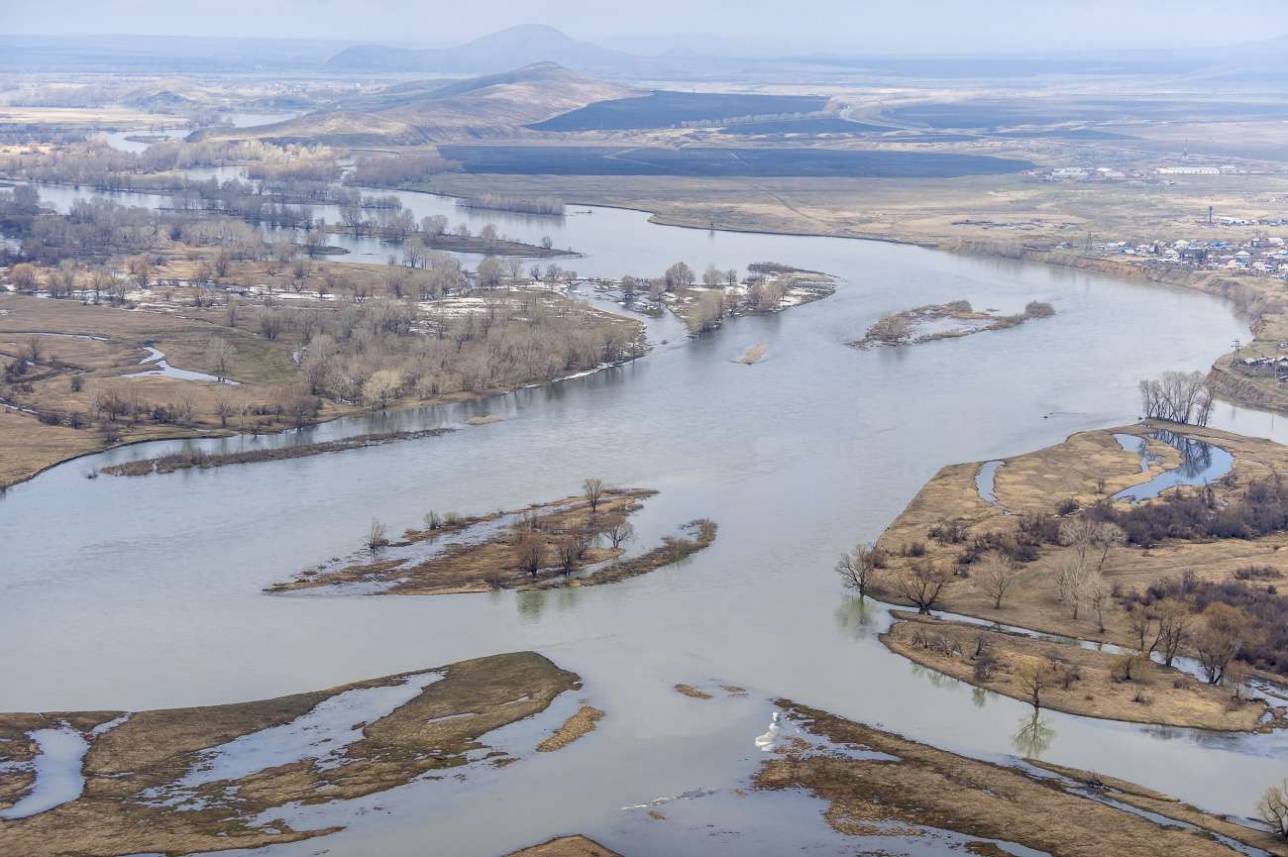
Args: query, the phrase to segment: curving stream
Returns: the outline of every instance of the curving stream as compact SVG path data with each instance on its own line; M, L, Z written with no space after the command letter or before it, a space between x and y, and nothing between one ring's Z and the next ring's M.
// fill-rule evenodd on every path
M1072 432L1135 420L1138 379L1169 369L1205 369L1232 338L1247 333L1226 304L1200 294L1019 263L958 257L911 247L850 240L711 232L649 225L645 213L598 208L557 221L487 212L473 215L529 241L546 233L587 256L561 263L585 275L655 274L675 260L729 267L770 259L839 275L835 296L779 315L738 320L712 336L690 341L673 318L649 321L652 355L623 367L478 402L336 421L305 432L309 440L462 422L487 412L506 420L440 437L329 455L133 479L83 478L93 468L193 445L213 451L297 441L297 436L146 444L69 462L9 491L0 503L0 643L8 653L0 693L2 710L142 709L263 698L507 651L533 648L584 677L584 695L609 713L594 734L566 749L460 782L420 782L350 805L299 811L301 824L340 819L351 828L327 840L266 849L269 854L312 854L322 847L412 857L432 842L443 853L491 855L576 830L639 854L744 853L815 842L820 854L845 851L818 817L819 803L800 795L726 797L759 761L753 739L769 722L771 697L780 695L986 759L1027 754L1140 782L1216 811L1249 815L1265 786L1283 776L1288 739L1154 728L1043 713L1043 741L1025 743L1028 706L933 675L886 651L875 636L889 621L879 604L863 608L843 595L831 569L840 550L876 536L941 465L995 459L1058 442ZM587 475L661 491L638 515L644 531L707 515L721 525L715 545L680 565L609 587L448 597L270 597L259 590L295 571L353 551L373 516L400 530L431 510L476 513L572 494ZM858 351L845 346L884 312L962 298L1009 313L1038 298L1058 311L1040 324L909 348ZM1222 405L1212 424L1252 435L1285 437L1274 417ZM748 699L696 702L671 690L674 683L714 680L748 687ZM676 824L653 824L624 808L705 789L715 793L667 806ZM405 194L420 215L453 202L425 194ZM748 367L735 359L758 341L769 346L765 360ZM702 832L710 822L742 833L726 840Z

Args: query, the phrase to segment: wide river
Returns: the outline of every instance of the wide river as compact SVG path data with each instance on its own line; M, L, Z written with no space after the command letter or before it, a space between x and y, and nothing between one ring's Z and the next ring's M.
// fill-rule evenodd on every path
M608 712L595 733L569 747L495 772L474 770L462 780L427 781L327 811L301 811L297 824L338 819L350 828L328 839L268 850L273 854L495 854L563 832L584 832L632 854L760 853L811 846L819 853L851 852L821 824L818 802L792 795L729 797L758 760L752 739L768 722L774 696L785 696L944 747L987 758L1032 755L1141 782L1217 811L1249 815L1265 785L1284 776L1288 743L1277 736L1248 737L1130 725L1044 712L1041 746L1017 740L1028 706L930 675L885 650L875 637L887 619L879 605L864 611L843 593L831 568L841 550L877 536L941 465L1007 456L1058 442L1071 432L1133 421L1140 378L1171 369L1202 369L1246 331L1227 304L1205 295L1033 265L960 257L912 247L852 240L710 232L653 225L639 212L578 207L562 221L491 213L471 218L528 241L545 235L586 255L560 263L585 275L656 274L675 260L729 267L773 259L841 277L835 296L773 317L744 318L692 342L672 318L649 322L654 352L628 366L480 402L339 421L311 431L318 438L398 427L459 424L476 412L500 414L505 421L435 438L325 456L135 479L83 477L94 468L183 446L153 443L69 462L9 491L0 504L0 646L6 653L0 710L143 709L264 698L506 651L536 649L584 678L583 696ZM717 544L684 564L617 585L546 593L431 597L273 597L260 589L302 568L354 550L373 517L395 529L415 525L427 510L480 512L573 494L587 476L661 491L642 511L641 530L654 534L701 515L719 521ZM960 298L1011 313L1033 298L1052 302L1058 314L1006 331L897 350L857 351L845 346L884 312ZM1282 437L1272 416L1221 405L1215 423L1247 434ZM748 687L750 698L697 702L674 692L673 683L714 680ZM624 807L704 787L718 793L666 805L660 824ZM418 215L455 209L444 197L403 194ZM209 449L291 442L281 437L192 443ZM755 342L769 346L765 361L749 367L734 359Z

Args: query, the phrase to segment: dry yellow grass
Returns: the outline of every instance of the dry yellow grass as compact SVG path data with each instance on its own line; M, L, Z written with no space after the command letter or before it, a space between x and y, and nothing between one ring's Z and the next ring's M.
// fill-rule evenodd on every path
M673 686L677 692L688 697L696 699L705 700L711 699L712 695L693 686L685 683L677 683Z
M157 115L120 107L96 107L90 108L11 106L0 107L0 122L26 125L88 126L127 129L141 129L155 127L159 124ZM168 124L179 124L176 120Z
M1040 781L1018 769L963 757L786 700L777 703L815 735L898 757L896 761L848 758L826 753L809 753L789 745L762 766L754 781L760 790L806 789L830 804L823 816L836 831L856 836L891 833L891 823L916 836L923 824L956 831L969 837L1005 840L1060 857L1142 857L1167 854L1173 857L1233 856L1239 853L1209 837L1207 830L1216 830L1274 854L1288 854L1283 842L1263 831L1250 829L1206 814L1178 802L1155 801L1154 811L1198 825L1199 831L1166 826L1082 796L1063 783ZM995 853L986 842L966 846L975 853Z
M1056 662L1079 677L1066 688L1053 678L1040 690L1040 707L1098 718L1225 731L1261 731L1270 727L1261 721L1268 708L1264 702L1235 699L1228 688L1212 686L1151 661L1133 664L1131 681L1118 680L1121 656L1064 644L987 631L977 626L918 618L898 622L881 638L887 647L917 663L960 680L1030 703L1032 690L1024 682L1024 671ZM974 652L982 640L998 663L988 679L978 680L974 673ZM947 642L947 651L933 644Z
M369 562L355 564L321 573L303 572L290 581L274 585L269 591L282 592L346 583L383 581L391 578L397 581L388 593L421 595L481 592L501 588L526 588L548 580L560 581L558 546L567 536L586 535L624 521L642 506L640 501L655 492L636 489L623 489L605 493L594 513L585 498L565 498L526 508L528 520L540 520L540 530L530 531L521 521L478 543L449 546L446 550L424 562L403 564L395 560L384 560L376 553ZM463 519L438 530L417 530L406 533L406 543L451 539L452 534L473 525L483 524L514 513L501 511L487 515ZM540 568L535 576L520 567L519 542L525 536L535 539L540 546ZM614 559L624 553L623 547L590 546L580 561L588 564Z
M595 729L598 721L603 718L605 713L600 709L587 705L583 705L572 715L549 737L541 742L537 747L538 752L552 752L567 746Z
M1130 485L1140 484L1178 461L1176 449L1151 439L1149 449L1162 460L1143 473L1137 453L1124 451L1112 436L1115 432L1142 436L1159 426L1146 423L1117 429L1079 433L1055 446L1006 459L994 478L997 507L980 498L975 482L979 464L949 465L934 476L877 541L890 554L889 567L876 576L885 596L899 601L894 577L905 573L918 559L901 555L906 545L924 544L925 560L951 571L966 544L941 544L927 535L930 528L942 520L960 518L967 526L967 540L989 532L1015 533L1022 513L1053 512L1057 502L1071 498L1088 505ZM994 609L992 597L969 579L953 577L944 589L937 608L1048 632L1128 644L1132 641L1125 611L1113 604L1105 616L1106 633L1101 635L1091 610L1084 610L1076 621L1059 599L1054 568L1062 551L1072 549L1046 544L1038 560L1027 565L999 609ZM1168 541L1147 549L1120 546L1110 551L1102 569L1106 582L1125 591L1145 591L1151 583L1192 571L1199 580L1223 581L1247 565L1270 565L1288 574L1288 555L1280 551L1288 542L1287 532L1253 540ZM1186 435L1219 445L1234 455L1233 475L1239 484L1288 468L1288 447L1212 429L1181 428ZM1219 499L1239 489L1213 485ZM1104 495L1097 490L1101 478L1106 486Z
M569 835L555 838L543 843L512 852L505 857L622 857L619 854L582 835Z
M321 691L250 703L142 712L92 740L84 763L85 791L78 799L25 819L0 822L0 852L31 857L74 854L95 857L141 852L179 854L289 842L324 834L329 830L294 830L284 823L254 824L256 815L293 802L313 803L359 797L395 788L431 771L459 767L489 731L545 710L557 695L580 686L578 678L535 653L525 652L464 661L441 668L443 676L389 715L361 726L362 737L345 748L332 765L318 767L311 758L284 764L235 779L204 784L197 789L205 808L183 811L147 798L146 789L170 786L202 759L201 750L298 718L324 700L348 689L392 684L405 676L393 676ZM28 761L33 753L27 732L65 721L84 733L120 712L73 713L0 715L0 745L5 761ZM22 793L6 785L0 797L7 806Z

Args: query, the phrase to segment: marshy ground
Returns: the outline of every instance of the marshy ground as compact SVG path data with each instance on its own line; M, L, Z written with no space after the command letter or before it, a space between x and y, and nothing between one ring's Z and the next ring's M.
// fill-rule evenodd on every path
M32 734L41 729L71 729L89 744L81 768L84 791L39 814L0 821L0 852L27 855L115 855L138 852L188 853L298 841L335 830L295 829L275 814L291 804L320 804L373 794L470 764L507 765L518 759L486 745L487 733L544 711L557 696L580 686L579 678L536 653L522 652L464 661L433 669L256 702L132 713L96 735L93 728L123 717L123 712L96 712L0 715L4 761L20 773L4 777L0 820L45 778ZM559 748L580 736L562 728Z
M718 527L705 519L684 524L681 535L664 537L655 547L627 556L629 544L636 539L629 519L655 491L636 489L608 489L593 502L585 497L571 497L510 511L465 518L452 517L405 533L402 540L371 546L361 560L341 560L303 571L290 581L273 585L268 591L279 593L328 587L358 587L372 594L455 594L496 590L598 585L634 577L674 563L712 544Z
M882 835L924 836L936 829L967 837L964 848L968 853L996 855L1011 853L1015 844L1053 855L1236 855L1247 845L1275 854L1288 853L1269 833L1205 813L1166 796L1123 782L1104 779L1088 772L1054 769L1042 772L1024 763L1004 765L964 757L790 701L778 700L798 734L784 738L754 777L754 787L766 791L803 789L829 803L823 817L834 830L857 838ZM1110 804L1109 800L1159 814L1164 820L1158 822ZM1238 851L1229 842L1241 843Z

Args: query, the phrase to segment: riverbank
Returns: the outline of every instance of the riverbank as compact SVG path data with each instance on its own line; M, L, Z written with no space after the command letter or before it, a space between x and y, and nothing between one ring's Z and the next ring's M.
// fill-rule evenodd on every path
M1132 652L1113 654L1073 644L1044 640L970 624L899 613L899 620L880 638L888 649L919 664L959 680L1033 705L1076 715L1165 726L1232 732L1267 732L1285 725L1281 712L1269 720L1270 708L1264 701L1233 697L1227 689L1207 684L1179 670L1136 657Z
M580 687L580 679L532 651L473 659L435 668L268 700L198 708L151 711L0 715L0 755L18 770L0 793L0 849L33 857L64 854L111 855L141 851L181 854L293 842L336 832L339 827L297 829L285 820L292 805L344 800L387 791L439 770L463 774L472 763L501 769L519 758L484 745L488 732L543 713L559 695ZM56 733L84 746L82 758L66 759L67 771L41 760ZM83 789L68 788L63 778L83 777Z
M1035 262L1119 278L1191 289L1229 299L1254 330L1254 339L1214 361L1210 379L1218 393L1234 403L1288 413L1288 386L1240 371L1237 361L1279 353L1278 342L1288 341L1288 303L1282 298L1283 279L1251 270L1202 270L1179 264L1156 264L1146 257L1097 253L1082 248L1088 233L1119 235L1125 240L1165 242L1193 237L1201 225L1204 239L1244 240L1247 231L1236 226L1202 223L1192 212L1206 211L1213 194L1220 195L1230 210L1256 217L1264 212L1257 201L1272 187L1288 191L1288 180L1275 176L1185 176L1158 187L1113 187L1097 193L1097 206L1088 208L1082 187L1041 182L1024 175L915 180L849 179L672 179L653 177L518 176L443 174L407 188L464 197L477 194L559 195L569 203L648 212L651 223L682 228L761 234L847 238L915 245L947 252Z
M18 484L63 461L111 448L151 440L275 433L374 410L450 403L481 398L632 360L648 352L641 321L605 311L542 285L495 289L395 306L364 302L374 284L356 283L352 307L321 287L316 294L241 286L217 305L208 290L187 282L131 290L117 306L35 296L0 292L0 405L0 419L15 429L0 433L0 487ZM330 283L327 267L314 264L306 271ZM175 265L174 273L192 277L191 265ZM244 272L247 278L265 273L257 263ZM519 341L525 342L523 361L512 354ZM359 349L353 333L366 330Z
M451 428L430 429L357 435L339 440L271 448L212 454L201 451L175 453L163 456L136 460L102 468L101 474L113 476L139 476L168 473L188 469L208 469L235 464L242 464L305 457L381 445L400 441L442 436L456 430Z
M1165 798L1145 797L1147 791L1118 784L1088 790L1082 781L1056 776L1041 776L1021 765L1005 766L960 756L785 699L776 703L786 712L788 726L797 726L803 735L782 738L774 757L761 765L753 784L760 791L803 789L829 803L823 817L836 832L855 837L887 835L926 836L935 828L966 836L965 850L978 854L1011 854L1010 843L1053 855L1078 854L1149 855L1164 853L1179 857L1234 856L1240 853L1219 836L1274 854L1288 854L1284 844L1265 831L1249 828ZM1171 821L1165 823L1112 805L1123 795L1150 804L1150 810ZM816 746L815 735L827 742L822 748Z
M578 257L578 253L572 249L559 249L512 240L501 237L490 239L478 236L442 233L438 234L420 234L419 238L426 249L438 251L489 256L516 256L526 258L563 258ZM326 234L348 235L362 238L365 230L338 224L331 224L326 227ZM391 252L398 248L399 244L390 242Z
M663 537L661 544L632 557L623 558L637 535L629 520L655 492L641 489L611 489L596 487L595 493L532 505L523 509L462 518L455 515L426 514L426 528L407 531L401 540L390 541L373 529L361 558L340 559L301 572L292 579L267 588L272 594L321 589L395 595L460 594L508 589L542 589L606 584L628 579L677 562L713 543L717 526L706 520L683 526L682 535Z
M1280 551L1288 544L1288 531L1279 522L1278 474L1288 465L1288 447L1217 430L1152 421L1119 428L1076 433L1061 444L999 461L945 467L930 480L876 542L879 564L871 574L876 587L890 600L1065 636L1117 644L1141 655L1170 661L1186 654L1203 658L1199 672L1213 686L1224 684L1233 709L1251 672L1283 681L1282 641L1273 618L1286 604L1274 583L1288 574ZM1149 716L1155 723L1192 715L1169 710L1161 696Z

